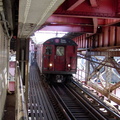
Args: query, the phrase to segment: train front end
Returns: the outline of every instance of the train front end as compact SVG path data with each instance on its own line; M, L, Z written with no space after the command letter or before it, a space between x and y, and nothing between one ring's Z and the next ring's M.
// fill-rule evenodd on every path
M61 38L52 38L54 39L50 39L43 44L43 58L42 62L43 60L42 67L43 65L42 70L45 75L46 75L49 80L60 83L66 81L66 79L68 79L71 75L72 77L72 74L76 73L77 65L77 44L73 41L71 39Z

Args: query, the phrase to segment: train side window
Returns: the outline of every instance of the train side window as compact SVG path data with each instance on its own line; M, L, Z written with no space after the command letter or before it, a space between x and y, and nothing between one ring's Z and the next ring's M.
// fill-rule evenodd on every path
M50 46L46 46L46 54L48 55L52 54L52 47Z
M57 46L56 49L56 55L59 56L64 56L64 47L62 46Z

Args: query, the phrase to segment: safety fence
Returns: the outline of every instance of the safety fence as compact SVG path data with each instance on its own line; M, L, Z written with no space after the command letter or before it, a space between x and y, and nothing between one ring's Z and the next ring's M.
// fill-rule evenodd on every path
M28 120L27 110L24 94L24 90L22 80L20 71L19 64L20 63L16 62L16 84L15 88L16 90L15 89L16 95L16 99L15 112L16 112L15 115L15 120Z

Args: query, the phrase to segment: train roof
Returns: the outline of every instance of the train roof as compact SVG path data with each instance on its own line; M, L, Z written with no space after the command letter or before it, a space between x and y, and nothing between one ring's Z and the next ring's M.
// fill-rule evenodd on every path
M68 38L52 38L50 39L49 39L42 44L45 45L72 45L77 46L77 44L72 40Z

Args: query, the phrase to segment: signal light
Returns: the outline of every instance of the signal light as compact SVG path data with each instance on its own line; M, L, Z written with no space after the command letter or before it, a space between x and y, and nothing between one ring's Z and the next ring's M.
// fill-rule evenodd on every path
M49 63L49 67L52 67L54 65L51 63Z
M69 65L68 63L68 67L71 67L70 63Z

